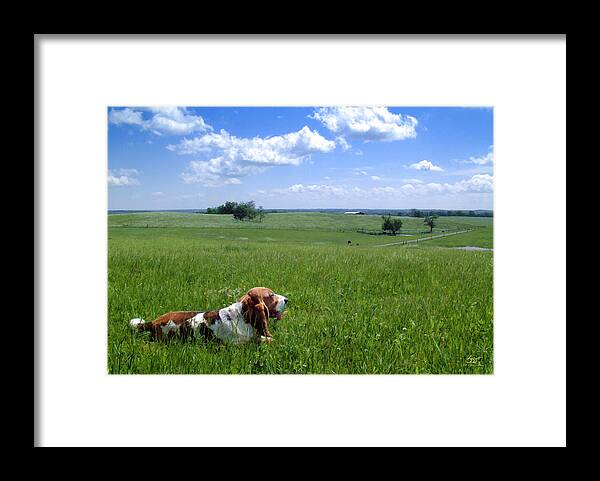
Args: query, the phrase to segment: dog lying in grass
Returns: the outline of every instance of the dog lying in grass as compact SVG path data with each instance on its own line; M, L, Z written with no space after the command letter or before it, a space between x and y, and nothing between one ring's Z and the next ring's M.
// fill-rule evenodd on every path
M176 335L186 338L190 336L201 335L209 339L218 339L225 342L237 344L251 341L266 342L272 342L272 336L268 328L269 318L280 320L289 300L284 296L274 293L271 289L263 287L256 287L251 289L236 302L227 307L215 310L202 312L198 311L176 311L167 313L148 323L139 318L131 319L130 324L132 328L140 332L150 332L151 338L156 340L169 339Z

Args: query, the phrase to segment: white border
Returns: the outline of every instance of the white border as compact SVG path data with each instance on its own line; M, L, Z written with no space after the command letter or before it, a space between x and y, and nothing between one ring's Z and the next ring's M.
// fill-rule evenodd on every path
M566 39L468 39L426 38L270 40L199 38L159 39L91 39L38 37L37 43L39 89L38 232L40 243L37 334L38 338L38 424L36 444L42 446L257 445L474 446L478 445L563 446L566 442L566 234L556 227L557 219L566 219ZM107 376L106 371L106 107L110 105L312 105L350 104L460 106L495 106L495 374L491 376ZM240 405L254 405L257 399L267 407L268 419L238 409ZM217 411L239 413L231 418L216 415ZM535 224L530 224L530 212L535 212Z

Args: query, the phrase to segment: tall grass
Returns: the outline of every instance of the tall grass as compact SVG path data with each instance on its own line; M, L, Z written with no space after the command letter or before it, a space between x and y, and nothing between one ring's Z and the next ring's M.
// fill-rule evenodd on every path
M492 253L404 247L352 249L342 245L266 242L258 238L225 242L221 239L192 235L197 229L130 229L110 228L109 232L108 369L109 373L167 373L188 374L211 373L311 373L326 374L491 373L493 368L493 344ZM229 305L252 286L269 286L290 299L288 314L271 328L275 341L267 345L228 346L198 340L192 341L152 342L142 335L132 333L128 326L128 319L140 316L149 321L169 310L207 310ZM321 233L315 233L316 243Z

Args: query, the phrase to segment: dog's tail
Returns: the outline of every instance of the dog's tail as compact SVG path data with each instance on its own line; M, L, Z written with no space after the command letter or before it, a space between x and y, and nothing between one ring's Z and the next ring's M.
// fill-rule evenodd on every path
M129 321L131 328L140 332L145 331L149 328L150 324L146 324L146 320L139 318L134 318Z

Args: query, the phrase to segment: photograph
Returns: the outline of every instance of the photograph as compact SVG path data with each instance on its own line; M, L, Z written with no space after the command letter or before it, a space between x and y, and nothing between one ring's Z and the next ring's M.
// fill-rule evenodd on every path
M159 105L107 105L106 110L107 148L107 374L223 374L396 375L494 375L494 106L315 105L243 106Z

